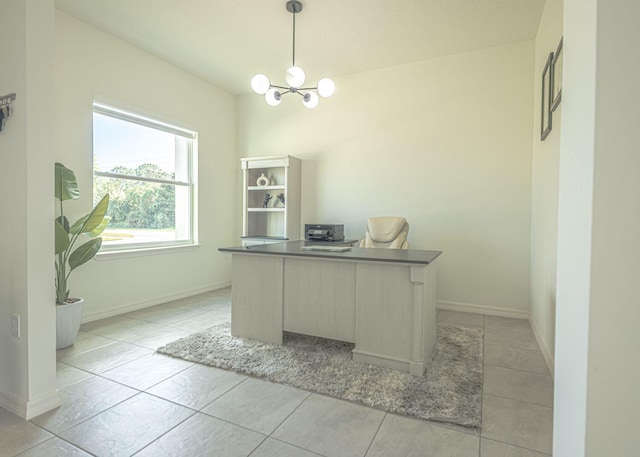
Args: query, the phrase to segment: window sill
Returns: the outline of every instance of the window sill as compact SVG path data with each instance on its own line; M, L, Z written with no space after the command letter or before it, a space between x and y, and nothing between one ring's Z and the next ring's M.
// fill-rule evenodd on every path
M160 246L145 248L140 248L121 250L100 251L94 258L98 261L102 261L126 258L130 258L155 255L160 255L178 253L195 250L201 246L198 244L191 244L187 245Z

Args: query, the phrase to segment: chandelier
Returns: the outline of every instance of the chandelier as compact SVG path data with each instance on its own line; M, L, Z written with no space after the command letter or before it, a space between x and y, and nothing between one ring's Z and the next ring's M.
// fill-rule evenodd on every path
M295 59L295 18L296 14L301 12L302 8L302 3L297 0L291 0L286 2L286 9L293 15L293 59L292 66L285 72L285 80L289 87L272 84L267 76L260 74L254 76L251 81L251 87L257 94L264 95L266 102L272 106L276 106L280 104L283 95L288 93L299 94L305 107L310 108L315 108L319 102L319 96L324 97L330 97L335 91L335 84L330 78L324 78L320 79L315 87L302 87L305 82L305 74L302 68L296 66Z

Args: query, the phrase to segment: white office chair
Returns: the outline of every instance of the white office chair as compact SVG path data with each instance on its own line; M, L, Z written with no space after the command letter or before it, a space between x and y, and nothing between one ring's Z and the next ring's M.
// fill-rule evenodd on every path
M360 247L369 248L408 249L409 245L407 238L409 229L409 225L405 218L399 217L370 217L367 222L367 230L365 235L365 239L360 242Z

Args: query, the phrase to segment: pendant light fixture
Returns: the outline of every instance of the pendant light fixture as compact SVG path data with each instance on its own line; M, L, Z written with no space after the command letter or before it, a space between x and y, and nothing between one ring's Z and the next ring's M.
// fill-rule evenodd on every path
M259 74L253 77L251 81L251 87L257 94L264 95L266 102L272 106L276 106L280 104L283 95L289 93L299 94L302 98L303 105L309 108L314 108L318 105L319 97L330 97L335 91L335 84L331 79L327 78L320 79L315 87L302 87L305 82L305 73L295 62L295 20L296 14L301 12L302 8L302 3L297 0L291 0L286 2L286 9L293 15L293 59L292 66L285 72L285 81L288 86L281 86L272 84L267 76Z

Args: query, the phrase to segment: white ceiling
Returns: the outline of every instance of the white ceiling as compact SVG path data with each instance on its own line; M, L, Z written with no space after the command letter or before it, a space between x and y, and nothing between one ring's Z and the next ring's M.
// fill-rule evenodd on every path
M545 0L302 0L304 10L296 16L296 63L304 69L309 83L314 83L322 77L335 77L397 65L445 55L533 39L537 31ZM292 14L285 10L286 0L56 0L57 8L207 80L235 94L250 92L250 78L257 73L264 73L276 84L284 83L284 71L292 63Z

